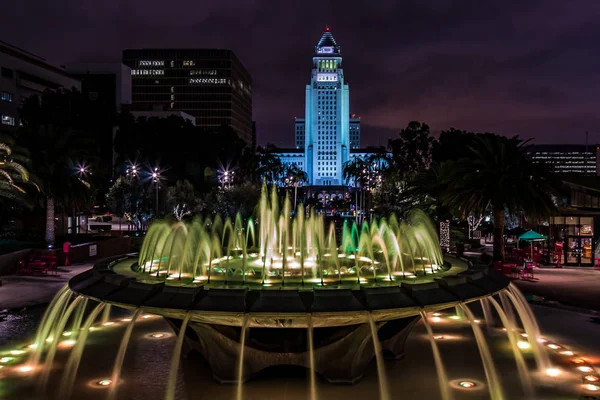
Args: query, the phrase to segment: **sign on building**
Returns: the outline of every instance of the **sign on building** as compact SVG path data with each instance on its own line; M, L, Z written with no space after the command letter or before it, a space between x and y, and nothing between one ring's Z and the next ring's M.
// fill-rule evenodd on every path
M91 257L95 257L97 254L97 245L95 244L89 246L89 256Z

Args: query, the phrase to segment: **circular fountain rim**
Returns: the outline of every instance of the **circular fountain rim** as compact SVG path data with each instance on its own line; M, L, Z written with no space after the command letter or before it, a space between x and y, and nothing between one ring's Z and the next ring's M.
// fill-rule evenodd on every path
M493 269L480 269L470 268L456 275L435 278L432 282L415 284L403 281L394 285L376 286L360 286L356 288L315 288L303 291L298 288L270 289L254 289L246 287L216 288L168 286L160 283L150 284L138 282L134 278L115 273L111 268L111 264L124 261L132 256L115 258L110 262L98 263L94 268L76 276L68 282L72 292L97 301L129 309L141 308L145 312L175 319L182 319L189 313L193 322L221 325L240 326L246 315L249 327L290 328L303 328L308 326L310 318L314 327L326 327L353 325L367 322L370 315L375 321L386 321L414 316L423 312L433 312L464 303L475 301L495 294L507 287L511 280ZM453 265L466 262L452 257L447 257Z

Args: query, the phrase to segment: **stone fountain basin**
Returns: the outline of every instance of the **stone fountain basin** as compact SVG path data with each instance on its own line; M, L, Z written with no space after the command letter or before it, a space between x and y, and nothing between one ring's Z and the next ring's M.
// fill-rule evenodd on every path
M266 287L262 288L244 287L169 286L163 283L141 283L131 276L122 275L113 271L112 266L117 262L136 262L132 255L99 263L92 269L74 277L69 282L69 287L74 292L94 300L129 309L141 308L145 312L181 320L190 312L192 322L215 325L241 326L245 317L249 328L307 328L311 318L313 328L344 326L368 323L370 314L375 322L391 321L418 315L421 311L433 312L490 296L506 288L511 281L502 274L492 269L466 269L455 275L448 275L422 283L403 282L347 287L300 288L284 287ZM463 261L449 257L449 263L465 265Z

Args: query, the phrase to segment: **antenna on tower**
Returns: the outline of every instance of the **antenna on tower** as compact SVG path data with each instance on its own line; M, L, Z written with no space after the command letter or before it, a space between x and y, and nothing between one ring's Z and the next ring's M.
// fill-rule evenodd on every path
M326 23L326 31L330 31L330 29L328 25Z

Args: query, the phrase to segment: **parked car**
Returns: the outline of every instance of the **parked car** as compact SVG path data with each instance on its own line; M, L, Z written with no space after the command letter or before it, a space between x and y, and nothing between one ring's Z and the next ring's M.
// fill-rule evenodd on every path
M112 220L112 216L108 215L105 215L101 216L97 216L95 219L96 222L111 222Z

